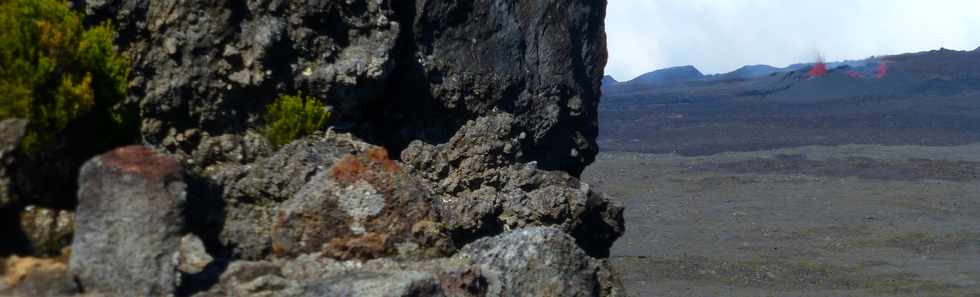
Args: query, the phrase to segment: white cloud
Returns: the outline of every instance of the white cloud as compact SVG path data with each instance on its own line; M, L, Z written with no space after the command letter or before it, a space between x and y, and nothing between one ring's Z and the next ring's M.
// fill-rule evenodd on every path
M818 52L828 60L858 59L870 56L929 50L941 47L970 51L980 45L980 1L966 0L864 0L785 1L777 0L609 0L606 25L610 58L605 72L623 81L654 69L693 64L706 73L728 72L746 64L768 64L778 66L814 60Z

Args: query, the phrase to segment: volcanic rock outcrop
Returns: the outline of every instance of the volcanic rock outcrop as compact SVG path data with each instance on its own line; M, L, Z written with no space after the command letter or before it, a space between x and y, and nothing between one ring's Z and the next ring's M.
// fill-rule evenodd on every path
M624 231L623 209L576 178L596 155L597 107L606 55L604 25L605 1L559 0L529 1L497 0L202 1L75 0L72 7L87 13L86 23L114 22L119 46L134 62L129 103L140 106L145 146L121 148L89 161L81 171L76 227L68 270L86 293L221 296L622 296L621 284L605 260L612 244ZM277 95L299 93L327 103L332 113L330 129L275 148L260 134L265 108Z
M257 113L278 94L297 92L321 98L331 105L338 126L348 127L370 142L400 149L412 140L445 141L466 121L501 111L514 115L513 126L527 133L524 161L537 161L543 169L559 169L577 175L596 156L596 114L602 71L606 58L604 26L605 1L500 1L496 0L424 1L353 0L349 1L215 1L187 0L156 2L143 0L77 1L76 6L88 13L91 24L109 19L119 26L119 41L134 58L133 101L139 102L144 116L143 133L148 142L179 154L197 151L204 139L227 134L238 134L258 124Z

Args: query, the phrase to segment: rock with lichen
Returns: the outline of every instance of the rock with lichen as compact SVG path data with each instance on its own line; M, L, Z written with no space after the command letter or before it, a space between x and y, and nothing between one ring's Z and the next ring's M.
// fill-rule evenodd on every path
M452 244L441 228L430 191L418 178L410 175L380 147L371 145L348 134L328 133L291 142L276 153L247 166L228 166L210 177L209 181L219 186L223 208L215 233L221 244L231 247L231 254L244 259L259 260L272 255L283 256L314 252L329 252L331 256L339 258L373 258L403 254L410 257L429 257L450 252Z
M75 232L69 266L71 273L87 291L102 292L109 294L159 295L173 294L177 287L177 260L184 224L184 208L187 197L183 169L177 161L143 146L126 146L96 157L84 164L79 175L79 204L76 211Z
M281 204L289 200L321 172L325 171L344 156L357 153L371 146L348 135L331 134L319 135L298 140L286 145L274 154L247 165L228 165L217 167L209 171L208 182L219 188L216 194L203 193L207 199L217 200L202 210L192 210L198 213L197 217L213 217L214 221L203 221L196 224L217 229L211 231L222 245L228 246L232 255L248 260L261 260L272 253L272 229Z
M345 155L328 169L317 174L289 200L279 207L273 227L273 252L278 255L323 252L326 256L338 259L369 259L402 254L431 257L445 255L452 250L447 236L441 234L438 225L439 218L434 210L432 196L419 181L404 172L401 167L389 157L383 148L373 147L360 153Z

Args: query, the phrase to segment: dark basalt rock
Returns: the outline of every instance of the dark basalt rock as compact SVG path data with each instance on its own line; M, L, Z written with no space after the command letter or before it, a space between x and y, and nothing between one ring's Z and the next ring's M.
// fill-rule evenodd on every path
M442 118L458 124L499 111L514 115L514 129L525 133L522 161L537 161L540 168L565 171L577 176L585 166L592 162L598 150L595 140L598 132L596 111L600 95L600 81L606 61L604 18L606 1L570 0L521 1L505 0L419 0L402 8L401 14L414 16L412 20L401 19L406 25L411 23L412 55L401 60L403 70L406 62L421 70L419 80L438 108L450 111L442 114L410 109L416 116ZM406 71L399 71L396 75L403 75Z
M257 117L276 95L299 92L319 98L333 107L334 122L350 127L362 138L398 151L414 139L441 142L449 138L464 122L499 111L513 114L515 129L527 133L522 161L538 161L540 168L562 170L577 176L596 154L597 110L602 72L606 59L604 24L605 1L555 0L526 2L485 0L449 1L314 1L212 1L190 0L155 2L135 0L79 0L75 5L89 13L89 23L111 20L119 26L119 42L133 55L135 67L131 100L142 105L144 139L178 154L192 154L205 139L231 133L239 134L262 123Z
M394 65L392 54L400 27L394 20L389 1L358 0L350 1L327 1L311 0L223 1L187 0L158 2L89 0L76 5L90 13L89 23L112 20L119 25L119 41L134 57L132 100L142 105L144 138L150 143L179 154L190 154L206 138L231 133L240 133L259 124L257 116L278 95L298 92L326 100L333 108L333 117L339 121L355 121L361 119L367 105L379 99L385 81L391 73Z
M621 206L611 202L601 194L592 191L591 187L566 173L539 170L532 164L515 165L513 160L522 157L521 140L526 137L523 133L515 133L512 115L498 114L469 122L447 143L436 146L416 142L403 151L402 158L416 174L423 177L441 198L437 206L449 231L453 234L459 246L481 237L498 234L504 230L532 226L555 226L573 235L590 256L606 257L613 242L625 231Z

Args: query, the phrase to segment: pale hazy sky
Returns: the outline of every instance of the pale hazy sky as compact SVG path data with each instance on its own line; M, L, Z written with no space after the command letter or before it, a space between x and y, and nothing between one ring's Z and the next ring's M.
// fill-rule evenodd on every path
M781 67L789 64L814 60L818 53L828 61L865 58L869 56L921 51L941 48L971 50L980 46L980 0L680 0L608 0L606 27L608 39L609 58L606 72L622 82L651 70L673 66L694 65L706 74L727 72L747 64L768 64Z

